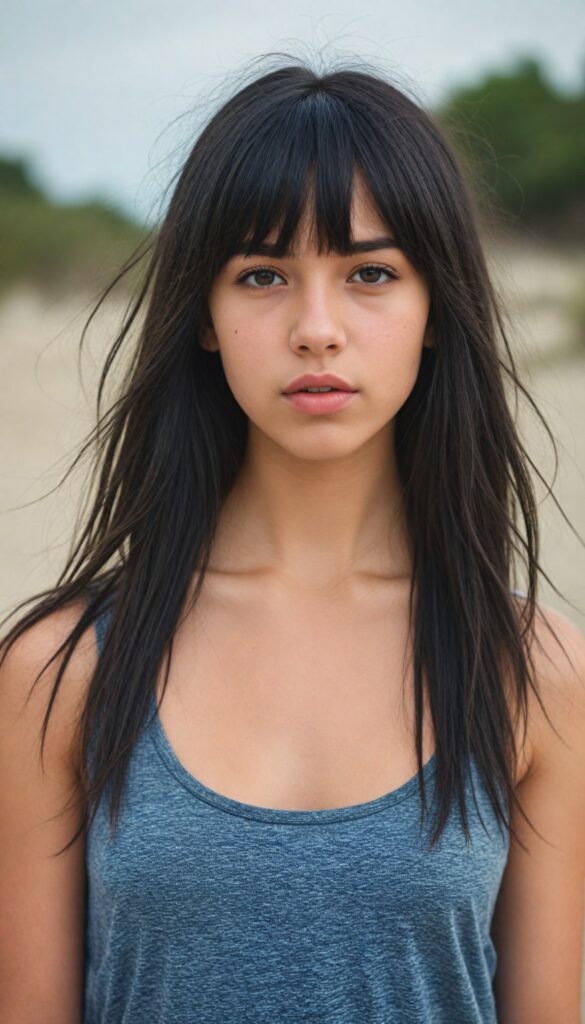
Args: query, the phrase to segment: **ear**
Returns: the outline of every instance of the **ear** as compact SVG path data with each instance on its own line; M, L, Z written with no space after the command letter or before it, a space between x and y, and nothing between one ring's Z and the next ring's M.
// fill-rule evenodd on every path
M424 336L423 343L423 347L434 348L435 341L434 336L434 328L432 324L427 324Z
M210 352L214 352L219 351L219 344L212 324L208 320L202 327L200 331L199 340L201 347Z

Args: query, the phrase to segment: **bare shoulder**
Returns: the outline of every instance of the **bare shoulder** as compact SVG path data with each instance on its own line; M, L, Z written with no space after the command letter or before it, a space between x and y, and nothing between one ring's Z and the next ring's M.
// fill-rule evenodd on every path
M576 742L585 745L585 634L569 618L550 606L537 604L534 628L534 638L531 649L538 689L544 706L533 696L530 702L531 771L539 770L553 757L559 757L559 744L563 739L570 744Z
M3 710L3 719L21 720L32 728L40 728L57 675L65 657L65 651L58 653L60 648L76 625L84 609L83 600L76 600L46 616L23 633L7 651L0 649L0 700ZM69 741L86 697L88 685L96 666L98 654L95 631L91 626L80 638L65 668L54 702L49 723L52 749L66 756L74 753L69 748Z

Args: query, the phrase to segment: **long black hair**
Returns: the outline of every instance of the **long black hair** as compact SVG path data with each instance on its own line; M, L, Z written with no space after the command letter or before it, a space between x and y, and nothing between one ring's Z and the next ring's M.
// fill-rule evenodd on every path
M194 606L201 590L222 505L234 483L246 452L248 421L227 384L219 355L199 345L202 327L210 322L207 297L217 273L243 242L252 249L276 228L280 255L287 254L308 201L312 203L319 251L349 252L353 176L360 171L379 214L429 287L435 346L424 349L416 385L396 416L395 445L414 557L409 603L413 639L417 762L423 813L427 813L422 766L423 679L427 680L436 742L437 814L431 845L438 841L456 794L469 843L464 788L465 763L474 755L499 823L509 828L518 754L514 732L522 712L526 734L528 687L532 687L543 708L531 652L535 613L539 565L537 507L530 470L537 470L520 441L505 389L526 398L555 440L516 371L498 299L491 284L480 239L480 214L469 178L442 124L383 73L362 62L317 72L307 60L277 54L274 65L259 75L253 62L250 79L222 103L200 131L177 176L166 214L102 293L82 332L116 283L148 256L145 273L106 359L98 387L96 425L71 467L95 444L93 497L66 565L55 586L29 599L38 603L12 627L4 641L4 655L18 636L45 616L70 603L84 601L75 626L33 683L56 657L64 653L43 722L41 752L54 698L76 643L108 605L112 613L105 645L88 687L76 731L85 819L62 854L91 822L107 785L110 790L110 824L117 825L126 772L133 746L147 722L150 701L164 656L166 688L174 633L194 579L189 608ZM139 335L110 408L101 413L102 393L120 350L136 323ZM512 596L519 583L525 600Z

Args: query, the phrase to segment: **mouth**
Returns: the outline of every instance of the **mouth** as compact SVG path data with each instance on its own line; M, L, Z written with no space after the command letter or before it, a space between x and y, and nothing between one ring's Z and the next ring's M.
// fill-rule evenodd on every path
M307 373L303 374L291 381L287 387L283 389L283 394L297 393L301 391L311 393L329 393L330 391L355 392L355 390L346 378L330 372L318 374L314 373Z
M299 411L312 414L334 413L349 405L357 392L331 388L326 391L310 391L306 389L302 389L293 392L283 393L283 397Z
M300 388L292 392L285 392L285 394L294 394L302 392L307 393L328 393L334 391L340 391L346 393L354 393L349 389L332 387L316 388L312 388L306 387L304 388Z

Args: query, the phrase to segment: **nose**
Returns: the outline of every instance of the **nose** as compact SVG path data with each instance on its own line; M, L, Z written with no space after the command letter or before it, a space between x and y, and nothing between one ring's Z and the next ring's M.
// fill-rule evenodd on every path
M309 351L319 354L324 350L341 348L346 345L346 335L341 319L338 303L325 286L312 286L310 293L307 289L299 297L299 302L290 332L290 347L295 351Z

